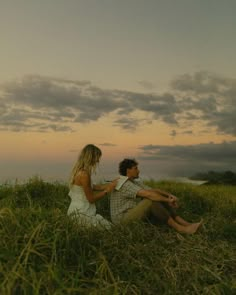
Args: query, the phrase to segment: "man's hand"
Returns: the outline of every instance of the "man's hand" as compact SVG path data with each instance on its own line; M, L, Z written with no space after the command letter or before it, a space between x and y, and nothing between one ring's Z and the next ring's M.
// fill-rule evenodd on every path
M168 195L169 202L176 202L178 200L177 197L171 194Z
M176 202L169 203L169 206L176 209L179 208L179 204L175 201Z
M169 205L174 208L178 208L179 207L177 201L178 203L178 201L177 197L171 194L169 194L168 197L169 201Z

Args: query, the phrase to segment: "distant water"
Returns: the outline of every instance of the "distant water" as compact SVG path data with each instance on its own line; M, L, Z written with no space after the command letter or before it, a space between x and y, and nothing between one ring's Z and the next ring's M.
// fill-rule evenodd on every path
M195 185L201 185L208 182L209 181L203 180L192 180L186 177L171 177L173 178L169 178L166 180L171 180L182 183L187 183Z

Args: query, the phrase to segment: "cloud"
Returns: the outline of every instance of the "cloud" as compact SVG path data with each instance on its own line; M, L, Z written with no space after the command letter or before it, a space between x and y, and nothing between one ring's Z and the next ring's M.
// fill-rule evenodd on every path
M170 134L170 136L175 137L177 134L176 130L172 130Z
M193 131L191 130L185 130L187 131L183 131L182 134L193 134Z
M28 130L43 131L51 130L58 131L69 131L73 130L71 124L83 123L97 120L103 116L117 109L121 106L124 107L125 102L116 97L109 91L100 89L91 85L89 81L76 81L38 76L25 76L22 80L10 82L0 85L2 94L0 101L0 114L2 114L0 121L1 127L9 130L18 131L24 131Z
M56 77L45 77L37 75L26 76L19 80L0 84L0 126L1 130L22 131L30 130L44 132L51 130L56 131L70 132L78 128L80 124L95 122L102 118L112 114L114 119L113 126L117 126L128 131L133 131L141 125L150 124L155 121L161 121L173 128L188 126L188 129L195 124L201 122L205 128L214 129L219 133L236 136L235 114L236 110L236 80L219 76L206 72L199 72L191 75L187 74L178 77L171 82L171 87L169 91L161 94L153 93L143 93L113 89L103 89L95 86L89 81L81 81L65 79L60 79Z
M72 149L68 151L71 153L78 153L79 150L77 149Z
M116 144L110 143L101 143L100 146L111 147L118 146Z
M169 169L168 173L171 174L172 173L176 175L183 175L183 173L194 173L199 171L218 170L234 170L236 166L236 141L231 141L233 142L213 143L190 145L163 146L159 145L145 145L140 147L141 152L140 157L141 160L154 162L158 169L165 169L165 163L172 163L172 166L167 169Z
M141 122L141 120L139 119L123 117L120 118L114 121L113 126L119 126L126 130L133 131L138 127Z
M184 109L188 111L186 119L199 119L206 123L206 126L215 127L219 133L225 134L236 135L235 115L236 113L236 79L227 78L207 72L199 72L192 75L187 74L183 75L172 81L171 85L173 90L178 92L178 95L182 96L183 99L181 103Z
M144 88L144 89L149 90L153 90L155 87L153 83L149 81L143 80L142 81L138 81L138 84Z

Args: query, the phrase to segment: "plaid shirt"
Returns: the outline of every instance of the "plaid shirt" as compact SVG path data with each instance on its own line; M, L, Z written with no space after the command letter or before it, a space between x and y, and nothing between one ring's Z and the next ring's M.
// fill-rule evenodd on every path
M119 222L122 218L125 213L130 209L134 208L142 199L143 198L137 197L137 195L138 191L142 189L149 189L151 188L145 185L140 181L136 180L130 180L128 179L122 186L119 190L115 190L111 193L110 200L110 204L111 218L112 222Z

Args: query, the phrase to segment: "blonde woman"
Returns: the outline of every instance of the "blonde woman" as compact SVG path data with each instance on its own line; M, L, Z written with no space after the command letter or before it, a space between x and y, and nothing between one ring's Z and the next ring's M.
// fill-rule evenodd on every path
M71 199L71 202L67 212L69 216L76 217L78 221L86 225L95 225L93 226L101 225L106 227L110 227L111 223L98 214L96 214L96 209L95 202L104 197L116 187L117 181L115 180L109 184L99 185L92 185L91 180L91 174L95 171L98 164L101 158L102 154L101 150L93 144L87 144L82 150L72 170L69 184L70 186L70 190L69 195Z

